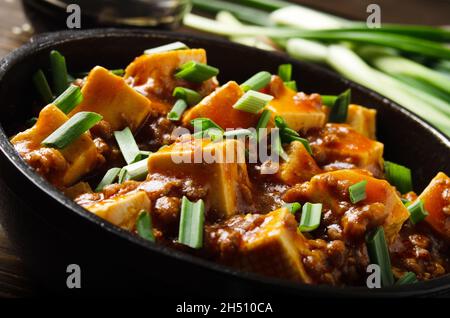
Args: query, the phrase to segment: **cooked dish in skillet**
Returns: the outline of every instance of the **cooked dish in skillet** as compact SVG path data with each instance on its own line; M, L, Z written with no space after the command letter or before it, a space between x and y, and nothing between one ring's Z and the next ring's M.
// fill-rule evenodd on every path
M426 280L445 275L450 269L449 249L450 231L450 178L440 171L419 196L412 191L411 171L400 164L383 160L383 143L376 140L375 132L376 110L352 104L349 90L337 96L302 93L292 79L290 64L280 65L276 76L262 70L243 83L232 81L219 83L216 77L220 71L207 63L205 50L189 48L177 42L148 50L123 70L111 70L98 66L75 79L68 75L64 58L57 50L50 53L52 88L42 70L37 70L33 80L40 95L38 116L26 124L30 127L10 138L22 158L40 174L88 211L145 239L243 270L309 284L350 285L366 285L368 264L378 264L383 286Z

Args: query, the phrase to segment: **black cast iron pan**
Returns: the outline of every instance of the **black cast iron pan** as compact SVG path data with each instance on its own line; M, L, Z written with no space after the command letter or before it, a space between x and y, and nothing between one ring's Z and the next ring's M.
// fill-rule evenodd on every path
M450 172L450 141L431 125L394 103L371 91L322 68L290 59L282 54L267 52L205 37L150 31L104 29L53 33L39 36L3 59L0 65L0 170L2 193L9 193L1 198L0 217L7 234L18 249L40 292L73 295L115 295L119 296L150 295L256 296L279 295L330 296L362 296L385 297L436 295L450 290L450 279L448 275L442 278L403 287L370 291L365 288L334 288L326 286L308 286L241 272L158 245L151 244L89 213L67 198L37 174L15 152L8 139L15 131L17 122L23 122L31 116L30 106L34 96L31 81L32 74L39 68L48 69L48 54L51 49L58 49L67 59L69 71L74 73L85 71L96 65L121 69L147 48L175 41L183 41L191 47L201 47L207 50L209 64L219 67L221 71L219 78L222 82L231 79L242 81L261 69L276 72L278 64L293 63L295 77L301 90L311 93L337 94L350 87L355 102L378 110L378 137L385 145L385 158L412 168L416 191L421 191L438 171ZM66 288L67 268L68 264L78 264L81 268L82 288L74 290Z

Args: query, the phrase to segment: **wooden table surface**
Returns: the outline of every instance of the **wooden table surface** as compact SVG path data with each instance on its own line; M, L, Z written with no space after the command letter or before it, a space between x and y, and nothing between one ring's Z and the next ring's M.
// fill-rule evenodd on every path
M422 0L379 0L375 2L382 7L382 22L388 22L409 23L439 25L450 24L450 0L436 0L432 1ZM24 271L23 266L14 249L10 244L0 224L0 297L21 297L31 295L37 291L32 291L31 284ZM4 56L27 41L33 34L33 29L24 14L19 0L0 0L0 58ZM367 15L365 7L374 1L358 0L339 0L327 1L307 0L296 0L296 2L308 5L314 8L321 9L350 18L359 19L364 19Z

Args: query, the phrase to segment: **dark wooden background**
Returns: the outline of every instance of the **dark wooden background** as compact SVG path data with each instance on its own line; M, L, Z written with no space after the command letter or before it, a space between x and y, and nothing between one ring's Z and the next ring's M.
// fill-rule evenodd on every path
M319 9L345 17L355 19L363 19L367 17L366 8L369 3L376 3L381 6L382 22L392 22L416 24L445 25L450 25L450 0L368 0L330 0L326 1L314 0L295 0L291 1L303 4ZM0 297L20 297L32 295L36 293L31 287L31 283L27 278L21 262L6 236L0 225ZM19 0L0 0L0 59L4 56L27 41L33 34L33 29L24 14ZM2 209L1 201L2 193L0 193L0 209Z

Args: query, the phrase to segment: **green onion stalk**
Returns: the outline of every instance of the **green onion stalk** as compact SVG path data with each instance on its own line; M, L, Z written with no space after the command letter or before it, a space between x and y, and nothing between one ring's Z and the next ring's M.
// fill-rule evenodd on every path
M226 37L232 41L266 50L281 48L294 58L329 66L344 76L389 98L427 120L450 137L450 47L446 44L450 43L450 31L443 28L415 25L386 24L377 29L370 29L364 23L345 19L284 1L274 0L193 0L194 12L218 14L215 20L192 14L187 15L184 20L185 26ZM416 61L428 61L426 66Z

